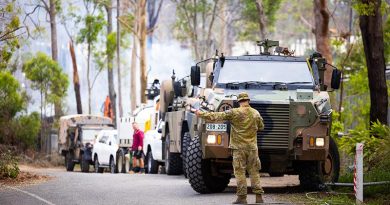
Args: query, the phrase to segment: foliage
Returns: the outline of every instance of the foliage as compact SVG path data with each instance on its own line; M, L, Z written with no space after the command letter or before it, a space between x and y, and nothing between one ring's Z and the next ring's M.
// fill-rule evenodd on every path
M244 5L242 12L242 17L243 27L240 31L240 40L259 40L259 34L258 36L259 26L259 16L258 11L256 5L256 1L252 0L242 0L242 4ZM276 15L281 5L282 0L263 0L264 13L266 21L266 28L270 31L274 30L274 26L276 19Z
M26 78L32 82L32 88L41 91L47 103L60 103L65 96L66 96L68 84L69 84L68 77L66 74L64 74L60 66L48 56L41 52L37 52L36 56L25 62L23 66L23 70L26 74Z
M80 29L79 34L77 38L77 43L86 43L90 45L97 41L99 33L100 33L106 23L104 19L104 15L100 12L97 16L90 14L86 15L82 21L83 21L84 25L84 27Z
M2 152L0 154L0 179L9 178L16 178L18 175L20 171L18 165L18 160L10 150L6 150L8 151Z
M379 121L373 123L370 129L364 129L360 128L349 130L349 137L344 137L338 140L338 144L340 149L344 151L351 156L355 156L356 143L364 143L364 158L366 166L368 170L372 169L373 167L382 166L386 160L383 161L383 157L384 158L390 154L390 129L387 125L382 125Z
M4 0L0 5L0 20L1 24L0 35L0 71L5 70L8 66L8 64L15 50L19 48L19 39L21 34L20 31L22 29L19 18L20 8L16 4L16 0Z
M40 131L41 125L39 113L35 112L34 112L29 115L25 115L19 116L15 119L13 121L13 129L15 132L16 140L19 146L20 147L25 149L34 147L36 141L36 137L37 137Z
M24 109L26 105L25 100L25 94L20 89L19 83L18 82L9 72L5 71L0 71L0 119L3 120L9 120L13 118L17 113Z

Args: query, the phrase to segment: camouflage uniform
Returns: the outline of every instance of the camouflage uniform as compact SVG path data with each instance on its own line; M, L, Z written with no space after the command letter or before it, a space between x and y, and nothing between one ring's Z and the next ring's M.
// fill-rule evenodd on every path
M264 128L263 120L259 112L248 105L247 106L243 106L222 112L200 112L199 116L207 120L214 121L220 121L227 120L231 123L230 146L231 150L232 148L234 174L237 181L237 196L247 195L246 170L249 173L253 192L257 194L263 194L264 192L260 184L260 178L259 171L261 168L261 164L258 156L257 139L257 132ZM244 94L244 99L249 100L247 94ZM242 100L241 93L238 98Z

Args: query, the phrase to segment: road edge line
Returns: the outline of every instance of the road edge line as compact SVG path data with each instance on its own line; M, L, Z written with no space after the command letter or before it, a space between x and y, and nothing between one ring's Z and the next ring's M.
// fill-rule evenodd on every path
M55 205L55 204L49 201L48 201L37 195L29 192L27 191L22 190L17 188L5 185L2 185L6 188L21 192L37 199L41 201L46 203L47 204L51 205Z

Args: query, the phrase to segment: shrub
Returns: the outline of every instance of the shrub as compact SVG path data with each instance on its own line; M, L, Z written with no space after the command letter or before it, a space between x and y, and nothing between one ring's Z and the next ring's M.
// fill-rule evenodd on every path
M16 178L18 175L20 171L18 165L18 158L14 156L12 152L9 150L6 151L1 153L0 154L0 179L9 178Z

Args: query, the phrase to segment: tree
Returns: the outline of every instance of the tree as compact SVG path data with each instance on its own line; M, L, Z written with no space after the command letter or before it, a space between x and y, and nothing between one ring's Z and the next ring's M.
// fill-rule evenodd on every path
M0 143L5 144L14 145L23 148L33 147L35 143L36 136L38 135L40 129L40 125L39 114L34 112L29 115L26 115L22 113L26 109L28 99L26 93L20 87L18 82L9 72L5 71L0 71Z
M184 42L189 41L195 58L195 60L199 60L209 58L216 47L217 46L215 37L212 34L215 27L215 21L217 17L218 6L219 0L208 1L200 0L201 1L195 0L192 1L188 0L174 0L176 7L175 37Z
M104 5L105 8L107 13L107 29L106 48L107 62L108 82L108 86L109 96L111 104L113 115L113 121L115 127L116 125L116 118L117 114L116 109L116 96L114 82L113 65L113 61L114 53L116 45L115 33L112 33L112 0L108 0Z
M281 0L242 0L243 7L242 10L242 21L240 21L242 28L240 32L241 39L246 40L262 40L267 38L269 32L273 30L273 26L275 22L277 12L281 4Z
M386 82L385 73L386 66L385 65L383 30L381 10L381 0L360 0L358 4L354 6L358 9L359 16L359 24L362 36L367 67L370 92L370 99L371 103L370 112L370 122L372 123L378 120L383 124L387 124L388 100L387 86Z
M26 32L22 32L24 26L20 25L19 12L20 8L17 7L14 0L6 0L1 2L0 3L0 21L2 26L0 30L0 71L5 70L8 66L9 61L10 61L14 51L19 48L20 44L19 43L19 38Z
M140 94L142 103L146 103L146 97L145 93L147 85L147 80L146 71L147 67L146 56L146 38L147 34L146 19L146 0L139 0L138 2L139 16L139 30L140 38L139 36L140 48L140 71L141 92Z
M86 14L82 21L84 23L84 27L80 29L79 35L77 39L77 43L87 43L87 74L88 96L88 113L91 114L91 97L93 86L95 82L97 76L96 74L94 78L91 83L90 71L91 57L92 51L97 40L98 40L98 36L102 29L105 23L103 14L96 10L99 10L98 5L94 4L91 0L84 0L84 5L86 10ZM95 13L98 12L98 14Z
M26 75L26 78L30 80L32 88L40 91L41 95L41 107L46 110L47 104L60 104L67 93L67 88L69 83L68 78L66 74L62 72L62 68L58 64L57 62L51 59L45 54L39 51L34 57L27 61L23 65L23 71ZM46 114L45 112L41 114Z
M147 17L148 22L147 26L148 42L148 46L152 47L151 46L153 42L153 34L156 27L159 15L162 7L163 1L164 0L148 0L147 3L147 11L148 19Z
M36 56L27 61L23 65L23 71L26 75L26 78L30 80L32 89L39 90L41 97L41 122L43 117L47 115L47 105L52 104L61 104L63 99L66 95L69 82L68 81L67 75L62 72L62 68L58 64L58 63L50 58L45 54L41 52L37 52ZM46 133L46 129L47 125L45 123L41 130L41 134L40 138L41 142L41 148L44 143L44 139L43 134Z
M329 64L332 64L333 60L330 46L329 33L329 22L330 16L328 11L327 0L315 0L314 3L314 10L313 8L314 14L315 24L313 32L314 32L316 40L316 45L317 51L321 53L326 59ZM325 73L325 77L324 81L325 85L330 88L330 81L333 67L327 66L327 69Z
M119 113L119 117L122 117L123 115L122 97L121 80L121 72L120 63L121 65L120 58L120 50L121 42L120 44L121 37L120 22L119 17L120 19L120 11L121 9L120 4L120 0L117 0L117 30L116 34L117 34L116 38L117 44L116 43L117 59L117 66L118 84L118 101Z
M74 37L76 36L69 28L68 22L73 22L73 25L70 27L75 27L76 21L76 17L77 19L75 12L76 7L72 4L68 4L67 11L66 13L64 12L61 13L60 18L61 24L63 25L67 35L68 35L69 41L69 50L72 61L73 73L73 84L75 95L77 114L81 114L83 113L82 108L82 103L80 89L80 82L78 70L77 61L75 50L74 48L75 44Z

